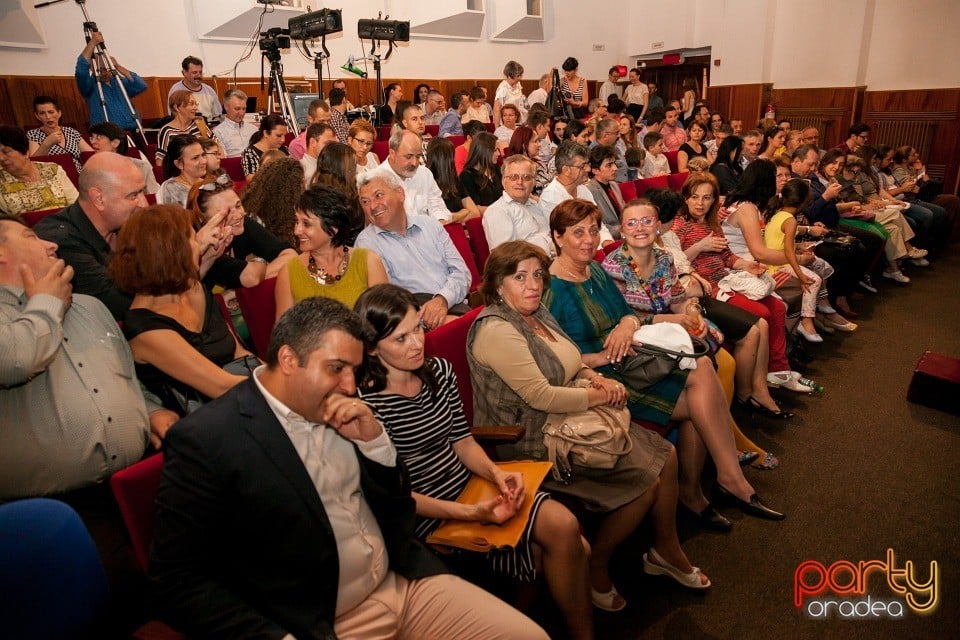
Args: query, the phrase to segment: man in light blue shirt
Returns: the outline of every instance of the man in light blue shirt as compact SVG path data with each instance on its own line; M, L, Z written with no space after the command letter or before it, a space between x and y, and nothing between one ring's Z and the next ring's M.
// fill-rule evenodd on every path
M392 174L371 172L358 176L360 202L369 223L356 239L356 246L365 248L378 254L383 262L391 283L405 288L415 295L422 305L421 310L423 323L428 330L439 326L450 319L470 310L464 302L471 283L471 273L443 226L431 216L407 215L404 205L404 189Z
M466 111L468 105L467 94L461 91L454 94L451 98L451 107L440 121L439 126L438 137L442 137L459 136L463 135L462 118Z

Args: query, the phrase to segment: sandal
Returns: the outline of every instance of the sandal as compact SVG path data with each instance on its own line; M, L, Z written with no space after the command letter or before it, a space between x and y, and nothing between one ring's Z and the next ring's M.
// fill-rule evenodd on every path
M591 586L591 597L593 606L608 612L618 612L622 610L626 607L626 602L613 585L609 592L603 593L596 591Z
M670 577L683 586L688 588L701 590L709 588L711 584L708 577L706 584L702 583L701 578L701 570L697 567L693 567L691 572L684 573L664 560L652 546L647 554L643 555L644 572L649 575L662 575ZM653 558L657 564L652 563L649 558Z
M740 466L744 466L753 462L759 457L759 453L755 451L738 451L738 461Z
M794 414L779 408L779 402L777 411L770 409L759 402L751 395L744 400L735 396L736 403L743 408L749 410L751 414L755 413L770 418L782 420L786 420L792 418Z
M767 471L768 470L774 470L778 468L780 463L779 459L771 453L768 452L761 458L755 461L751 465L751 467L761 470Z

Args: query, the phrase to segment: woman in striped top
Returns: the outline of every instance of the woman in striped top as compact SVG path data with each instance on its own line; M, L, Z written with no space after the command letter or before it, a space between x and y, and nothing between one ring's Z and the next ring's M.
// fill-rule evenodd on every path
M355 309L376 335L358 379L360 392L388 433L409 472L418 518L416 534L422 540L445 519L502 523L514 516L522 505L524 492L521 476L500 470L471 436L458 393L456 377L449 362L436 358L425 359L423 329L419 317L419 306L411 293L392 284L374 286L360 296ZM592 616L587 579L587 558L577 519L562 505L549 499L547 494L538 491L526 530L515 549L491 551L487 556L494 571L524 581L533 581L538 567L544 574L551 593L564 615L571 638L592 638ZM489 480L499 487L502 494L496 499L467 506L455 502L473 473Z

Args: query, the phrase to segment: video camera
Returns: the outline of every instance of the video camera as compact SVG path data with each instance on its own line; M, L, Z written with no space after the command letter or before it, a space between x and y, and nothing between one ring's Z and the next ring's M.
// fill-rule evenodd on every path
M259 47L263 56L267 58L270 62L279 62L281 57L280 49L289 49L291 45L290 30L276 27L260 33Z

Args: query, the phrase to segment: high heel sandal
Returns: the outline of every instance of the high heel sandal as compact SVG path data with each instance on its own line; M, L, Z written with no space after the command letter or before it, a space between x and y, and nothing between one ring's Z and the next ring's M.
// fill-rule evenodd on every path
M757 493L753 493L748 501L743 500L738 497L718 483L716 486L717 499L732 503L744 513L751 516L764 519L775 520L783 520L786 516L782 513L768 507L764 504Z
M709 588L712 585L708 577L705 585L701 580L702 573L698 567L692 567L692 571L688 573L684 573L663 559L652 546L647 554L643 554L643 558L644 572L649 575L662 575L670 577L678 583L687 588L701 590ZM651 558L656 561L652 563Z
M767 452L762 458L752 463L750 467L765 471L778 469L780 463L779 459L771 453Z
M793 413L781 409L774 411L762 405L751 395L744 400L735 396L735 402L741 407L748 410L752 413L756 413L769 418L781 420L786 420L795 417Z

